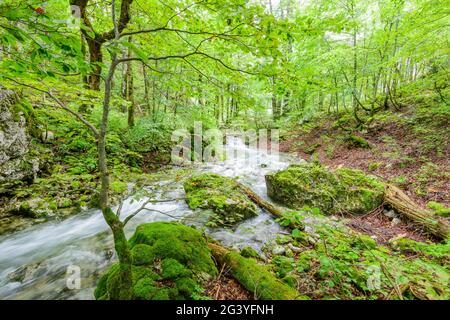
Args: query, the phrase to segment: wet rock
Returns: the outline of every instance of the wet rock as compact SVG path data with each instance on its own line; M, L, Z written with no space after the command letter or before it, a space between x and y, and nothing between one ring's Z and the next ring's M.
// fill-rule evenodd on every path
M278 245L276 246L272 249L272 254L275 255L281 255L285 254L286 250L283 246Z
M383 201L384 189L383 184L374 178L366 175L361 171L347 168L340 168L334 171L331 171L317 163L309 163L307 164L298 164L292 165L284 170L266 175L266 180L268 195L273 199L293 209L300 210L306 206L312 208L319 208L323 214L333 214L343 212L357 214L362 214L370 211L381 205Z
M293 244L289 243L288 246L291 251L292 249L292 252L297 253L299 253L303 251L300 247L294 246Z
M14 180L20 180L34 177L38 170L39 166L37 161L25 161L25 157L29 150L30 139L27 132L25 118L22 112L18 112L14 109L17 102L17 95L12 91L0 88L0 184Z
M240 190L237 184L233 179L210 173L205 173L200 175L189 178L184 184L184 189L186 193L186 201L191 209L195 209L199 208L212 210L214 214L210 215L208 226L214 227L217 226L231 226L243 220L256 216L258 212L256 205L244 194Z
M240 253L243 257L250 258L255 258L259 257L259 255L257 251L251 247L244 247L240 252Z

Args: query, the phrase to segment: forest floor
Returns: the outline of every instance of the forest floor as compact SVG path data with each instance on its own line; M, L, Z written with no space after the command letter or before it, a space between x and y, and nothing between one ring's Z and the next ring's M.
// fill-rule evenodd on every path
M303 159L309 160L316 159L332 169L347 167L358 169L378 177L401 188L411 198L424 208L430 203L436 202L444 206L450 206L450 119L444 115L442 117L422 109L412 108L405 108L400 111L386 111L377 115L366 128L352 131L343 128L343 121L334 116L322 115L315 120L299 125L285 133L280 144L280 151L294 154ZM428 238L420 228L402 221L393 221L384 214L382 209L355 218L348 224L354 229L377 237L379 243L385 243L394 236L405 235L416 240L423 241Z

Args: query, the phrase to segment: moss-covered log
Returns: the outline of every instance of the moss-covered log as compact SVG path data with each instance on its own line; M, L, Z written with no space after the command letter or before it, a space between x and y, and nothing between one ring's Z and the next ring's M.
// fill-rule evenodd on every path
M238 253L227 249L219 245L210 243L208 245L211 250L213 255L217 262L230 268L231 275L248 290L253 293L257 299L266 300L299 300L308 299L308 297L301 295L294 289L280 280L265 266L260 264L254 258L245 258Z
M441 239L448 239L450 232L450 225L444 221L434 218L430 211L423 209L398 188L390 184L386 184L385 191L385 202L401 214L410 220L425 227L428 232Z
M278 207L265 200L248 187L240 183L238 184L243 193L252 201L257 205L262 208L266 210L273 215L278 218L282 218L284 216L283 213L284 211ZM296 228L302 229L305 227L304 226L299 224Z

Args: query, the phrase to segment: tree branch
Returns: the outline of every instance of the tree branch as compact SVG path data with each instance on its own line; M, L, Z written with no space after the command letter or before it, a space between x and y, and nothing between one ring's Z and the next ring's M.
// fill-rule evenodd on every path
M94 125L93 125L88 121L80 114L74 111L68 107L50 91L38 88L32 85L23 83L11 78L4 76L3 75L4 78L9 80L17 84L22 86L27 87L36 91L43 93L47 95L53 100L57 103L60 108L63 109L73 115L77 118L92 131L93 135L97 138L98 136L98 132Z

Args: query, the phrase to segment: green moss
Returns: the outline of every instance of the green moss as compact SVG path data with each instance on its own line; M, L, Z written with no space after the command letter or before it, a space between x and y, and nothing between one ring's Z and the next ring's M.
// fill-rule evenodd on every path
M184 186L188 205L192 209L202 208L203 209L210 209L215 213L210 217L209 226L229 226L248 218L256 216L258 211L256 205L245 196L240 190L236 182L232 179L215 174L210 173L207 173L192 177L185 181Z
M395 249L408 254L416 254L427 258L439 263L444 266L448 267L448 263L450 263L450 242L448 241L444 243L438 243L438 244L418 242L414 240L407 238L400 238L398 239L394 239L390 241L390 246Z
M374 171L382 167L383 167L384 164L381 162L370 162L368 165L368 171Z
M333 172L317 163L310 164L292 165L287 169L272 174L266 175L266 182L269 196L273 199L293 209L300 209L305 206L319 208L324 214L332 214L340 212L361 213L367 212L382 204L384 188L383 184L375 179L365 175L362 171L346 168L342 168Z
M291 275L287 275L281 280L290 286L291 287L295 289L298 287L299 279L295 276Z
M131 251L132 259L134 265L144 265L153 263L155 257L151 249L153 249L151 247L145 244L138 244L133 247Z
M156 223L144 224L139 226L130 241L131 246L138 244L145 244L152 247L152 251L156 257L172 258L183 264L188 265L190 269L200 273L213 274L217 272L215 265L211 258L206 242L199 231L181 224L162 222L154 222Z
M272 263L275 267L275 271L278 276L278 277L283 278L289 273L294 270L294 259L289 257L279 256L275 256L272 261Z
M110 190L115 193L118 194L122 194L126 192L128 187L127 183L120 181L112 181L110 185Z
M191 275L191 271L190 271L183 265L176 260L171 258L167 258L162 261L162 275L163 279L175 279L179 278L190 277Z
M257 258L259 255L257 251L251 247L244 247L240 252L240 253L243 257L252 258Z
M176 223L156 222L141 225L137 228L135 233L129 241L132 257L132 263L133 299L156 300L163 300L192 299L202 291L201 287L203 283L216 275L217 271L206 242L201 233L195 229ZM118 276L118 265L113 265L107 273L100 278L95 294L96 299L108 299L120 286L120 280Z
M384 196L384 185L376 179L366 175L362 171L346 168L339 168L334 173L338 180L339 184L336 189L337 191L337 202L339 205L343 205L343 212L360 213L365 213L374 209L382 204Z
M408 288L402 297L406 299L448 299L450 291L448 287L449 275L449 244L433 244L421 243L406 239L398 239L390 243L394 250L379 245L371 238L346 228L337 228L324 224L314 226L321 240L315 243L313 248L307 249L296 256L293 263L295 268L284 276L296 276L301 280L302 286L308 287L312 298L353 299L384 299L395 291L392 285L393 281L398 286ZM280 261L273 261L274 268L280 267ZM285 260L282 265L286 265L289 260ZM375 279L377 286L371 285Z
M58 209L58 204L57 206L56 202L53 201L48 203L48 207L49 209L54 211Z
M351 135L346 136L344 140L349 146L357 148L370 148L370 144L363 138L359 136L351 134Z
M316 256L314 251L312 250L306 250L302 252L301 252L299 256L297 257L296 262L297 271L301 273L302 272L306 272L310 270L313 265L313 261L312 261L315 257Z
M313 144L305 148L304 151L305 153L311 155L320 147L321 147L321 144L320 143L317 143Z
M446 217L449 217L450 215L450 207L447 207L440 203L432 201L431 201L427 203L427 207L433 210L435 214Z

